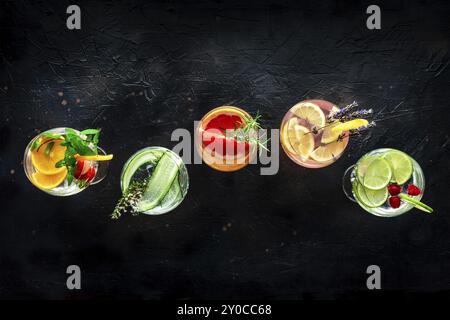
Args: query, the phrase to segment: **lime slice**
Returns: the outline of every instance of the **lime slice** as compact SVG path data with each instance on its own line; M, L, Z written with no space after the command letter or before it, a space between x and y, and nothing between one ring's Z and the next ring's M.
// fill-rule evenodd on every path
M409 156L402 152L396 150L392 150L384 154L383 159L387 160L392 170L392 174L396 182L401 185L407 182L410 178L412 174L413 169L411 160Z
M427 205L419 201L404 194L399 194L399 197L403 200L412 204L418 209L428 213L432 213L433 211L433 209Z
M378 207L384 204L386 201L388 197L388 192L387 188L383 188L379 190L373 190L366 188L361 184L357 182L357 185L355 189L355 194L358 200L367 207L372 208Z
M360 181L365 187L374 190L378 190L383 188L387 186L391 180L392 172L388 162L382 158L377 157L371 161L368 165L366 170Z
M364 175L369 165L373 160L377 158L377 156L371 155L366 155L358 161L356 168L356 172L358 180L359 181L362 183Z

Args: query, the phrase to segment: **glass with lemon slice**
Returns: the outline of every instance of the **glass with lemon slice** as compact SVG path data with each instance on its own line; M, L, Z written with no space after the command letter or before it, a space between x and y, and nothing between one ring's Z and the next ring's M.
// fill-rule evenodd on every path
M90 148L95 150L92 154L88 155L73 154L74 169L71 175L75 177L69 181L68 176L69 176L67 166L59 166L58 163L66 158L66 148L63 137L69 129L75 134L83 136L79 131L68 128L55 128L41 133L31 140L25 150L23 163L25 173L31 183L41 190L51 195L58 196L68 196L76 194L80 192L90 185L98 183L105 178L108 167L108 160L111 160L112 155L107 155L104 150L97 146L91 144Z
M295 162L300 165L309 168L321 168L332 164L342 155L347 146L349 139L345 132L353 128L354 124L342 123L338 122L328 123L327 118L331 113L339 111L339 108L332 103L324 100L315 99L302 101L293 106L286 114L282 120L280 138L282 146L287 155ZM367 121L363 119L357 119L361 120Z
M414 208L430 213L434 211L430 207L420 202L425 188L425 180L423 172L420 166L412 157L401 151L389 148L383 148L374 150L361 157L356 164L348 168L343 177L343 189L348 198L353 201L358 203L364 210L374 215L382 217L392 217L400 215ZM421 193L411 196L408 192L408 186L414 185ZM397 204L389 202L393 198L397 198ZM389 188L394 185L397 189L394 194L392 189Z

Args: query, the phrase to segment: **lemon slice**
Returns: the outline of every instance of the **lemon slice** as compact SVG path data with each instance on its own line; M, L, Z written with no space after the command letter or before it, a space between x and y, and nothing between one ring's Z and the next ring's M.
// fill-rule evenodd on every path
M281 136L281 141L284 147L288 149L288 151L295 154L296 152L293 148L290 141L289 140L288 134L289 128L293 127L296 123L297 125L297 118L295 117L293 118L292 118L283 126Z
M291 108L291 112L292 112L297 116L302 119L306 120L313 126L311 127L321 128L325 126L325 116L324 112L320 108L320 107L315 104L308 102L301 102Z
M331 143L338 140L338 138L341 133L342 132L336 131L335 131L332 129L341 124L340 122L335 122L330 125L324 128L322 136L321 141L322 144L326 144Z
M355 129L368 125L369 122L365 119L353 119L355 120L348 121L340 124L334 127L333 127L332 131L333 131L339 134L345 131L347 131Z
M310 154L311 158L318 162L327 162L331 160L340 156L344 150L346 146L346 144L342 141L336 141L317 148Z
M55 166L57 162L63 159L65 155L66 147L61 145L62 140L48 140L39 146L39 148L31 152L31 159L32 163L36 170L44 174L49 175L57 174L63 172L65 169L62 167L57 169ZM54 143L50 151L46 150L50 143Z
M60 185L65 179L67 175L67 171L66 167L62 167L62 171L59 173L51 175L47 175L42 173L43 172L36 172L32 174L32 180L33 182L38 188L47 190L52 189Z
M108 161L113 159L113 155L111 154L107 154L109 155L97 155L87 156L75 155L75 158L80 160L91 161Z
M314 139L313 135L306 127L296 124L288 127L288 139L292 147L295 151L295 153L305 159L309 158L309 154L310 155L314 148Z

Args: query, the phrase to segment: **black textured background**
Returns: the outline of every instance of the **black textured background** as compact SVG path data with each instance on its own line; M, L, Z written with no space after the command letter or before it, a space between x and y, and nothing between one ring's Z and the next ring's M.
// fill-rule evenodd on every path
M365 9L373 1L294 1L290 2L268 1L185 1L76 1L82 8L82 31L67 31L65 9L71 1L2 1L0 5L0 185L0 298L70 298L102 297L145 298L354 298L367 291L365 269L373 263L382 267L382 289L401 293L450 292L449 177L449 26L450 6L448 1L420 1L377 2L382 8L382 30L367 30ZM185 201L172 213L157 217L139 216L113 221L108 217L119 195L119 174L125 160L140 147L155 145L174 147L169 137L174 128L193 129L193 123L213 107L224 104L237 105L253 113L260 110L265 128L277 128L288 107L305 98L321 98L341 104L357 100L362 106L375 108L378 125L365 139L352 140L346 154L331 167L312 171L296 165L281 152L279 174L261 177L255 164L235 173L220 173L204 165L188 165L191 186ZM21 162L25 146L38 131L60 126L104 128L101 145L115 155L108 177L101 183L71 198L50 197L32 186L24 175ZM427 182L424 200L436 209L432 216L415 211L396 218L382 219L368 214L346 199L340 188L343 171L365 153L377 147L394 147L409 153L422 165ZM78 263L82 270L82 291L75 292L66 290L66 266Z

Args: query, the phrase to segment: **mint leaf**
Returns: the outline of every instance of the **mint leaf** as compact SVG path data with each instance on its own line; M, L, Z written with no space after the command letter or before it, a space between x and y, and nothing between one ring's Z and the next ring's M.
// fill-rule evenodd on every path
M33 151L37 149L40 145L40 139L38 138L35 140L34 140L32 145L30 149L32 150L30 151Z
M98 141L98 138L100 133L100 129L87 129L80 132L70 128L66 128L64 137L64 141L60 143L66 147L65 155L63 160L57 162L56 167L60 167L65 166L67 169L67 181L70 186L73 182L77 166L77 160L74 155L86 156L97 155L98 153L96 145Z
M49 156L50 153L55 143L56 142L52 141L48 143L44 151L44 154L47 156Z
M86 135L94 135L99 133L100 131L100 129L87 129L82 131L79 133Z
M93 137L92 141L96 147L98 145L100 132L102 130L98 130L98 131Z
M55 164L56 169L57 168L60 168L64 166L65 166L65 161L64 159L59 161Z

